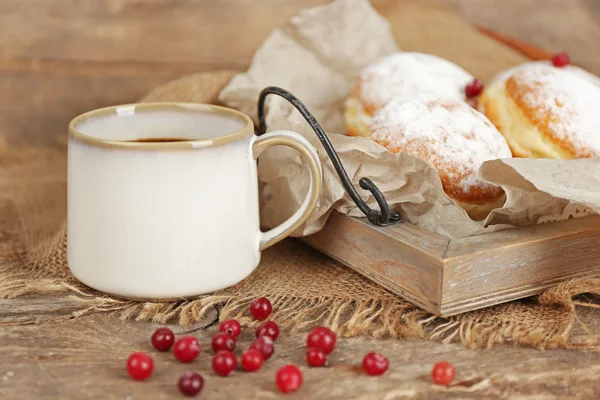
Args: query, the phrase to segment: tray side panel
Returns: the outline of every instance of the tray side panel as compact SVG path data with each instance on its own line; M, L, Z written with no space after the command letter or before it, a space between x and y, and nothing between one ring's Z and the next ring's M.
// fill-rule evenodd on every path
M441 291L442 256L449 241L428 232L418 235L420 229L408 224L395 226L390 232L390 227L380 228L370 225L366 220L348 217L334 212L323 229L316 234L301 238L304 242L348 266L394 293L399 295L426 310L438 314ZM406 235L404 241L398 236Z
M507 232L507 236L496 233L490 238L482 239L479 250L474 239L464 243L450 243L448 254L461 254L457 256L446 258L444 262L444 275L441 306L442 315L451 315L517 299L540 293L546 289L565 280L582 277L600 276L600 217L593 217L572 220L517 230L519 238L513 236L516 232ZM500 240L500 235L505 239L512 236L513 241ZM499 236L496 246L492 243L495 236Z

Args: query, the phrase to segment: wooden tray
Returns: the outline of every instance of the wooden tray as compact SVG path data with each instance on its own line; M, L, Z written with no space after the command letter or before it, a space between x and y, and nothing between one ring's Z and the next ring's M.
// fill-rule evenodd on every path
M439 316L447 316L482 308L537 294L562 281L583 277L600 276L600 215L523 228L506 230L460 240L451 240L407 223L383 227L374 226L363 218L353 218L334 212L322 231L301 240L424 309ZM533 59L548 59L552 54L522 42L478 26L479 31L507 45Z
M305 242L422 308L439 316L447 316L481 308L537 294L564 280L583 277L600 276L600 216L593 216L524 228L506 230L460 240L451 240L408 223L382 227L372 225L364 218L353 218L334 212L322 231L304 238Z

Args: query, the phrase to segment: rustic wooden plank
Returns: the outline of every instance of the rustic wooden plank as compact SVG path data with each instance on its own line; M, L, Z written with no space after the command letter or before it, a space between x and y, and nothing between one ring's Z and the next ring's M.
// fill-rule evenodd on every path
M385 227L374 227L365 220L334 213L322 231L302 240L383 286L392 292L437 315L446 316L477 309L537 294L563 281L575 278L600 276L600 215L518 229L507 230L459 240L449 240L409 224L401 224Z
M566 280L600 275L600 216L588 217L508 231L503 231L450 243L444 262L441 315L450 315L537 294L554 285Z
M50 144L66 140L68 123L74 117L89 110L110 105L135 102L154 87L179 76L176 74L142 75L91 75L51 74L33 71L0 71L0 112L0 132L9 142L33 145Z
M574 235L589 231L597 231L600 227L600 215L594 215L582 218L572 219L551 223L546 223L518 229L510 229L461 239L453 240L450 244L445 254L445 259L451 259L456 257L460 257L478 252L483 252L500 247L518 245L533 245L550 240L560 238L566 235Z
M600 397L600 386L596 383L600 370L600 353L559 350L543 352L528 348L501 346L491 350L476 352L459 344L446 345L418 340L374 340L369 338L339 339L337 347L329 358L329 368L308 368L305 363L305 336L282 333L277 341L275 355L257 373L248 373L238 370L233 377L223 378L214 376L210 364L211 357L210 340L217 328L178 330L178 335L191 334L198 338L203 349L197 360L190 364L182 364L176 361L171 353L159 353L150 349L149 338L156 325L143 322L122 322L114 315L98 314L41 326L11 326L0 329L0 399L100 399L104 400L181 398L175 385L179 376L189 370L196 370L205 377L205 387L199 398L218 400L240 398L249 400L279 398L274 382L275 371L283 365L293 363L301 366L305 383L298 393L286 397L292 399L443 399L460 399L533 398L571 398L592 399ZM147 382L134 382L127 377L124 366L126 358L134 351L146 351L154 358L155 372ZM390 359L390 369L385 375L375 378L361 374L359 366L363 356L370 351L382 352ZM457 384L448 388L432 385L430 375L431 365L443 359L451 361L457 368ZM253 330L245 328L237 344L236 355L246 348L254 336Z
M73 313L81 308L75 299L67 296L56 296L50 302L48 296L34 298L28 297L16 299L0 299L0 326L26 324L35 324L52 319L56 320L61 317L69 318Z
M252 33L256 30L266 36L271 28L310 3L280 0L253 2L244 0L206 3L253 8L263 15L242 13L244 31L236 24L238 20L194 11L196 1L114 0L104 2L11 0L0 3L0 92L0 130L22 143L54 142L53 133L61 135L71 116L100 106L132 101L152 86L196 68L244 67L262 39ZM418 341L379 340L360 338L341 341L331 358L332 366L324 369L305 369L305 384L301 392L288 398L373 399L428 398L492 399L497 398L600 398L600 388L597 382L599 360L597 352L549 351L545 352L508 346L477 353L459 346ZM196 332L205 348L198 362L186 367L173 361L171 354L156 355L157 371L150 381L136 384L126 378L122 366L130 351L150 349L147 342L154 325L120 320L114 315L103 314L39 326L13 326L0 328L0 399L49 399L64 398L131 399L178 398L174 382L187 368L200 370L208 380L202 398L221 399L240 398L261 399L278 397L273 384L274 369L289 362L303 364L304 336L281 336L274 359L258 374L239 373L231 380L210 375L208 344L214 330ZM442 0L457 7L476 23L488 25L551 49L569 51L575 61L584 60L583 66L600 65L594 42L599 32L598 4L592 0L545 0L540 14L541 1L508 0L496 3L465 0ZM434 29L435 19L447 11L440 9L414 20L396 1L376 1L376 7L397 24L409 26L405 39L398 33L402 48L433 52L439 41L443 47L441 55L460 62L465 50L457 51L456 43L482 51L464 32L464 26L442 32ZM432 363L446 358L458 365L459 379L468 383L448 389L431 386L428 376ZM390 372L377 380L356 374L355 367L367 350L385 353L391 360ZM207 36L183 35L200 29L211 34L222 31L227 40L216 37L217 46L202 46ZM194 21L180 28L172 12L164 12L169 5L187 12ZM593 311L580 317L597 331L599 319ZM484 79L494 72L489 67L475 67L472 72ZM139 47L132 41L146 32L155 32ZM244 40L250 48L234 53L235 40ZM140 12L133 36L123 15L134 20ZM253 335L246 330L238 347L245 348ZM28 312L25 304L0 305L16 307L15 314ZM430 43L420 47L418 35L430 36ZM60 298L47 296L48 313L52 312L51 305ZM596 10L581 18L572 18L574 12L584 13ZM276 4L290 8L287 15ZM115 81L107 75L121 75ZM39 315L46 312L40 303ZM96 11L105 6L110 12Z
M383 235L388 236L394 240L405 243L419 251L432 255L437 258L441 259L445 256L449 243L449 239L427 230L420 228L415 225L406 223L402 223L391 225L385 227L373 226L366 219L362 218L358 220L362 226L371 228Z
M75 76L79 75L90 76L129 76L160 75L170 78L194 73L198 71L206 70L206 66L202 63L198 62L181 62L159 61L155 62L123 60L119 61L101 60L69 60L42 58L14 58L12 59L0 60L0 71L6 72L25 71L48 75L53 74L58 74Z
M245 67L256 49L276 26L296 14L300 9L327 3L327 0L305 0L292 2L285 0L271 0L267 2L194 0L188 1L154 0L126 0L96 1L62 0L58 2L35 0L5 0L0 5L0 53L4 59L21 58L29 59L88 60L108 62L128 60L154 62L201 63L203 71L222 69L237 69Z
M600 58L595 50L600 34L600 2L596 0L527 0L511 0L479 2L471 0L439 0L469 22L499 31L528 42L551 53L565 51L569 53L573 62L595 73L600 75Z
M442 258L449 240L409 224L403 224L381 228L375 227L364 219L353 218L334 212L322 231L301 239L305 242L369 278L391 291L404 297L428 311L437 312L440 308L442 269Z
M145 73L169 67L184 73L223 69L244 69L256 50L272 30L302 9L326 3L330 0L303 0L299 1L273 0L261 2L243 0L231 1L194 0L173 2L168 0L122 0L81 2L77 0L62 0L58 2L35 0L5 0L0 5L0 68L37 68L57 70L94 70L136 69ZM392 22L400 48L434 53L460 64L482 79L488 79L500 70L524 60L523 56L478 33L453 13L432 0L410 1L372 0L373 7ZM113 66L124 61L128 66ZM463 42L462 47L454 46L457 41ZM138 66L138 62L145 62L147 66ZM80 67L68 66L72 62Z

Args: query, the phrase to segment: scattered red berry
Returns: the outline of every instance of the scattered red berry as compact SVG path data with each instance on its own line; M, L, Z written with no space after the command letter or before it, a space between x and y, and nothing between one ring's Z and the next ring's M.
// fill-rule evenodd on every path
M451 364L447 362L439 362L434 365L432 372L432 378L434 382L439 385L449 385L453 380L455 376L456 370L455 372L455 367Z
M478 79L475 79L465 87L465 93L468 98L472 98L478 96L482 91L484 87L484 85L482 81Z
M168 351L172 346L174 342L174 335L172 331L168 328L163 327L156 330L153 334L151 338L151 342L153 346L156 350L163 351Z
M215 335L212 340L212 348L215 353L221 350L225 350L232 351L235 349L236 343L235 338L231 335L224 332L220 332Z
M227 376L231 375L233 371L237 368L237 360L234 354L230 351L224 350L219 350L214 356L212 360L212 367L214 372L218 375L223 376Z
M277 372L276 379L276 383L279 389L283 393L288 393L296 391L300 388L303 382L302 374L300 370L297 366L293 365L287 365L280 368Z
M310 331L307 337L307 348L319 348L327 355L331 353L334 350L336 341L336 335L329 329L325 327L317 327Z
M325 355L321 349L317 348L309 348L307 351L306 355L306 359L308 364L313 367L320 367L325 365L327 360Z
M181 393L187 396L194 396L198 394L202 390L204 382L203 377L199 374L193 371L189 371L180 377L178 382L178 386Z
M256 336L257 338L261 336L267 336L271 337L274 341L278 338L279 334L279 328L277 324L275 322L271 321L267 321L259 325L259 326L256 331Z
M233 319L229 319L222 322L220 326L220 332L225 332L231 335L236 339L238 338L241 332L241 327L238 321Z
M366 355L363 360L362 365L363 369L368 375L375 376L381 375L387 371L389 364L388 359L379 353L371 352Z
M567 53L563 52L556 54L552 57L552 62L555 67L562 67L566 66L570 64L570 58Z
M175 342L173 349L173 353L176 358L180 361L186 363L190 363L197 357L200 352L200 345L196 338L192 336L184 336Z
M261 297L252 301L250 305L250 312L256 319L260 320L264 320L268 318L272 311L272 306L269 300L263 297Z
M270 336L261 336L253 341L250 347L259 351L263 356L264 360L268 360L272 356L274 352L274 343Z
M152 374L154 367L152 358L143 352L137 352L132 354L131 354L127 361L126 368L128 373L131 378L137 380L142 381L148 378Z
M241 362L243 368L247 371L252 372L256 371L260 369L264 363L264 358L261 352L254 348L250 348L242 353Z

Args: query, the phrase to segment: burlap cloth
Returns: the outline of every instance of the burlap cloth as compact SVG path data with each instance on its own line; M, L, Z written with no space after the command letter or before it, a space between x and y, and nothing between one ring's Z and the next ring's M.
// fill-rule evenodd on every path
M578 322L578 306L595 306L589 302L575 300L579 294L588 293L593 296L600 294L600 279L591 279L569 282L551 289L539 296L449 318L437 318L421 310L342 265L293 239L287 240L265 252L260 266L249 278L234 287L195 299L172 302L138 302L112 298L82 285L69 272L66 261L65 211L66 207L66 149L63 145L37 149L25 148L9 148L0 136L0 297L7 299L25 296L42 296L50 301L59 294L69 296L77 305L71 317L93 312L118 312L122 317L163 323L168 321L188 325L199 321L217 308L220 320L234 317L249 325L253 324L247 313L247 306L252 299L259 296L269 297L275 307L273 317L285 330L302 331L319 324L328 325L341 336L370 335L376 337L417 337L448 342L459 341L470 347L488 347L498 343L512 342L542 348L569 347L596 347L599 337L592 332L575 344L570 335L575 327L584 325ZM186 77L156 89L143 101L166 100L200 102L216 102L216 95L234 73L225 71ZM24 318L21 323L36 323L34 318Z

